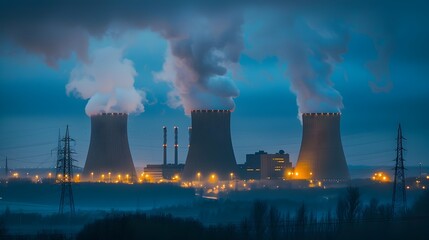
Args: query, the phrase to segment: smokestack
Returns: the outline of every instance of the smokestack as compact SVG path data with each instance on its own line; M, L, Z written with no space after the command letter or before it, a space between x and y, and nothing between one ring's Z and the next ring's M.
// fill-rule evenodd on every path
M167 129L164 125L163 130L163 165L167 165Z
M193 180L197 179L197 173L203 179L208 179L212 176L220 180L228 180L230 177L230 173L237 175L237 166L232 145L230 129L230 118L231 114L230 110L192 110L191 114L192 122L192 136L190 145L183 174L183 179L189 180Z
M174 158L174 164L177 165L178 165L178 127L176 126L174 126L175 141L174 146L174 152L175 150L174 155L175 153Z
M7 179L8 175L8 170L9 172L8 167L8 159L6 155L5 164L5 176Z
M340 126L340 113L302 113L303 125L303 131L301 147L295 171L295 179L309 179L332 180L346 180L350 179L349 173L341 141Z
M110 173L114 176L118 174L129 174L133 179L136 175L136 173L129 147L127 132L127 123L128 115L124 113L104 113L91 116L91 136L89 149L83 173L85 177L93 173L97 176Z

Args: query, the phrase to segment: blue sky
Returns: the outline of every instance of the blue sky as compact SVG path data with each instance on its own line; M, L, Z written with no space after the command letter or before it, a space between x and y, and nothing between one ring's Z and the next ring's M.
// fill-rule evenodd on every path
M369 29L373 25L357 24L364 20L349 21L349 16L366 14L372 10L377 13L377 8L339 14L341 29L337 31L337 23L333 26L324 15L320 29L326 29L339 36L346 27L347 50L340 49L342 60L332 62L332 74L328 74L334 88L342 97L343 104L341 126L343 143L348 165L392 165L395 157L395 139L398 122L402 124L406 142L408 165L429 165L429 129L427 125L429 102L429 82L427 76L428 63L427 44L429 37L426 18L416 13L414 18L411 10L397 13L399 6L389 11L403 21L393 22L395 31L386 26L386 35L372 34L359 28ZM43 51L37 51L14 39L11 33L5 31L1 33L0 64L0 154L2 163L7 155L10 167L53 167L56 161L50 150L55 149L59 127L63 132L67 123L76 142L78 165L84 166L90 135L90 120L85 113L86 101L66 94L66 85L70 80L71 72L78 64L86 64L73 48L66 50L70 53L56 59L54 66L47 61ZM254 9L239 6L240 13L244 12L240 26L243 43L237 60L224 76L233 82L240 94L234 99L235 109L232 115L232 136L237 162L244 162L246 154L261 150L276 152L281 149L290 152L292 163L297 161L301 138L301 124L297 117L298 111L296 92L291 91L292 78L289 72L293 62L284 41L301 41L313 51L331 50L342 44L341 39L319 45L319 40L309 45L313 38L308 29L301 30L300 26L283 30L289 16L286 10L278 15L279 19L267 17L270 13L279 14L269 8L263 13L255 13ZM153 73L162 72L172 40L152 27L125 27L109 24L107 30L88 35L88 54L96 50L111 47L123 49L123 57L132 61L136 74L134 87L146 93L145 111L139 114L131 114L129 120L129 141L135 165L141 167L149 163L160 163L162 159L162 126L168 126L170 147L173 140L173 126L179 126L180 162L185 162L188 142L187 128L190 124L190 118L184 114L184 107L170 108L167 94L175 87L174 83L156 80ZM391 85L380 91L372 87L378 76L368 67L383 54L382 49L388 45L387 70L380 85ZM303 11L292 16L306 20L313 17L312 12ZM169 161L172 162L173 150L172 146L169 150ZM309 67L319 67L316 59ZM2 18L2 24L8 23Z

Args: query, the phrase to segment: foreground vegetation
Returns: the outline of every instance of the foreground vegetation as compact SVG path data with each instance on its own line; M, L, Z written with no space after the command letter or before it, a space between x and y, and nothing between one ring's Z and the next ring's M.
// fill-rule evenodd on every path
M319 216L311 211L303 204L293 212L283 213L273 206L263 201L255 201L247 215L243 220L234 224L207 226L194 219L176 218L170 215L150 215L142 213L111 213L102 218L86 224L78 234L72 235L42 232L36 235L9 236L6 227L0 228L0 239L19 237L19 239L70 239L75 238L79 240L94 239L189 239L214 239L218 240L239 239L261 240L266 239L274 240L281 239L391 239L427 239L429 232L427 225L429 221L429 192L425 191L410 209L405 213L393 217L391 205L379 204L377 200L373 199L367 203L363 204L358 188L349 187L337 203L336 210L332 212L327 212ZM4 222L8 219L17 219L10 213L5 213L0 216L0 221ZM54 217L46 217L45 221L55 221Z

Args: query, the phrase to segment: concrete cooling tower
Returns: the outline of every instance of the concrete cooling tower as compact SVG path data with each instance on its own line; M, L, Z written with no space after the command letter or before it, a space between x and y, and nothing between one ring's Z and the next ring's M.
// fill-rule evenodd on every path
M230 120L231 112L228 110L194 110L191 112L192 124L192 134L190 142L190 145L182 178L185 180L209 180L214 177L218 180L229 180L232 172L237 177L238 170L232 145L230 129Z
M341 180L347 180L350 178L348 169L342 145L340 131L340 113L305 113L302 115L303 125L303 131L301 147L295 171L295 179Z
M110 172L114 177L120 174L124 177L127 173L133 179L136 175L136 173L129 146L127 132L127 125L128 115L124 113L105 113L91 116L91 136L89 149L83 173L84 177L88 177L92 172L97 178L102 174L106 175Z

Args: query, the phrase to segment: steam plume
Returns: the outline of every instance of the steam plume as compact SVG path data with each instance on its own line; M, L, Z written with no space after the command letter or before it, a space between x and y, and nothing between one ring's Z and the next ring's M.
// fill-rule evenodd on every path
M267 56L277 56L279 60L286 63L286 74L291 84L291 89L295 94L298 107L298 117L301 118L301 113L312 112L339 112L343 106L341 94L334 87L331 77L335 65L343 61L342 55L346 53L349 39L349 35L348 31L334 20L314 17L306 17L289 12L280 14L274 11L275 14L267 17L268 21L267 25L262 25L255 36L252 36L253 44L257 46L263 46L262 50L257 49L249 52L252 56L260 58ZM267 40L263 39L269 36Z
M137 74L131 61L123 57L123 50L109 47L94 51L87 63L82 63L74 68L71 73L69 82L66 87L67 94L72 93L83 99L89 99L85 109L87 115L89 116L101 113L115 112L128 113L137 113L145 111L142 102L145 102L145 92L134 89L134 79Z
M180 106L184 107L187 114L194 109L234 109L235 106L233 98L238 96L239 92L234 83L228 76L228 67L238 63L240 54L243 47L241 27L242 19L231 14L227 15L204 17L200 17L189 19L185 19L181 26L169 26L162 32L164 37L168 40L169 44L162 72L155 73L155 77L160 80L168 82L172 85L173 89L169 94L169 106L176 108Z

